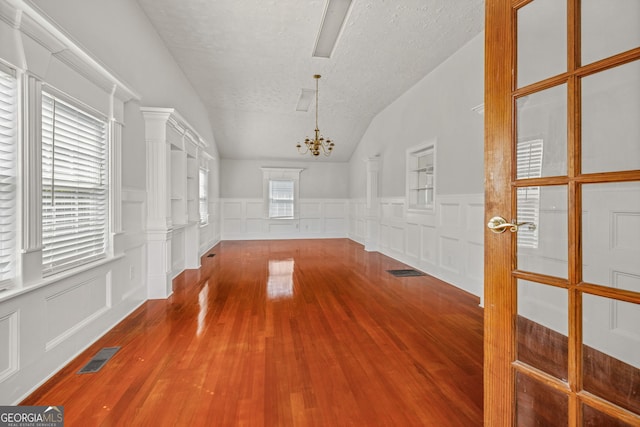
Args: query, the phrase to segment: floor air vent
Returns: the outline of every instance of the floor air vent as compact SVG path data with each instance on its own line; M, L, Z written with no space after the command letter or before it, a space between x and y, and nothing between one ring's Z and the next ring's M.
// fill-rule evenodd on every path
M399 270L387 270L387 273L388 272L396 277L408 277L421 276L425 276L426 274L417 270L413 269L401 269Z
M94 373L99 371L106 363L121 347L109 347L101 349L77 374L90 373Z

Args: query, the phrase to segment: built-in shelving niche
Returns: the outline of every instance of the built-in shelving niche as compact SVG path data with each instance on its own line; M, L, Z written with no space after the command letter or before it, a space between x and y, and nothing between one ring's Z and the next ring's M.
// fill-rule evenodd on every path
M407 208L412 211L434 211L434 206L436 188L435 183L435 141L408 149L406 159L407 174L406 175L406 186Z
M199 186L199 169L203 163L212 159L205 151L207 144L174 109L164 108L141 108L145 121L145 129L147 149L147 194L148 288L148 298L167 298L172 292L172 279L185 269L199 267L199 222L200 218L198 192Z

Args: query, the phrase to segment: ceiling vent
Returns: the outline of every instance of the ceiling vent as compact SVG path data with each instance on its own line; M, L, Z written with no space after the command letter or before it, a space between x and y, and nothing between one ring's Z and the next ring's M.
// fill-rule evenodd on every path
M301 91L296 108L296 111L303 112L307 112L309 109L312 102L314 98L315 90L311 89L301 89Z
M330 58L335 48L338 39L341 33L348 14L351 8L352 0L327 0L322 22L313 53L313 57L326 58Z

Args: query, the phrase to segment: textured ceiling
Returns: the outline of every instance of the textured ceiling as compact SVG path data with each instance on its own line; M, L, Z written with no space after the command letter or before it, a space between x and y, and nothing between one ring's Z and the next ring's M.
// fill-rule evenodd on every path
M313 135L315 106L307 112L296 112L296 105L302 88L315 89L314 74L321 74L319 93L319 127L324 136L333 139L336 145L331 161L348 161L372 118L483 29L484 0L355 0L331 59L313 58L312 54L325 6L325 0L137 0L207 106L220 154L222 158L308 160L296 153L295 144Z

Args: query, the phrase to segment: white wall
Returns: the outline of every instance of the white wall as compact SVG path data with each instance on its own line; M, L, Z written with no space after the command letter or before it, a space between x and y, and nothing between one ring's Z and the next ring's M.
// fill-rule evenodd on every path
M136 1L122 0L65 0L53 2L45 0L33 0L32 3L76 40L80 41L83 48L135 90L140 99L129 102L124 106L125 127L122 132L122 183L124 188L145 190L146 175L144 122L139 107L162 107L175 108L209 145L208 151L214 158L210 167L209 178L210 204L209 208L210 218L209 225L200 229L200 252L204 252L220 239L219 202L219 156L207 110L193 87Z
M122 82L134 93L133 99L128 95L114 101L115 118L123 124L122 137L121 203L122 225L113 238L114 257L44 279L30 279L0 294L0 404L15 404L138 306L146 299L146 264L147 238L145 230L146 216L146 155L144 125L140 106L177 108L209 144L214 158L210 166L210 224L200 230L200 251L204 252L220 239L218 199L219 167L213 134L205 108L137 4L129 0L97 1L73 0L21 2L0 0L0 9L7 21L0 19L0 59L18 70L27 72L106 114L109 110L110 90L109 80L91 64L96 60L106 72ZM32 25L29 13L23 14L20 21L14 7L30 9L32 4L39 6L55 21L54 26L63 30L48 29L53 20L45 19L45 24ZM62 49L58 37L67 37ZM14 27L8 21L22 22ZM32 256L22 254L23 262Z
M140 99L126 104L124 108L125 122L122 137L122 187L145 190L146 176L144 123L140 110L140 106L175 108L210 146L207 151L215 158L210 166L210 207L210 221L208 226L200 229L201 248L199 252L203 252L220 239L219 210L219 157L208 113L197 93L172 56L136 1L122 0L111 0L107 2L96 0L65 0L53 2L45 0L33 0L32 3L61 27L76 40L91 54L123 80L136 91Z
M483 192L483 134L483 117L470 109L484 102L483 68L484 64L484 33L481 33L374 118L350 160L351 170L350 198L361 198L365 196L365 165L364 160L377 154L381 156L380 197L400 197L405 195L405 149L433 140L437 140L437 194L478 194Z
M242 160L222 159L221 164L221 198L220 202L221 236L225 240L347 237L348 217L348 197L349 163L306 161L294 162L259 160ZM263 196L263 174L261 167L301 168L299 187L299 218L292 220L269 220L265 215Z
M322 161L318 162L293 162L266 160L244 160L222 159L220 173L220 194L222 198L261 198L263 190L263 176L261 167L303 168L300 177L300 184L299 189L301 198L348 198L349 188L349 163L343 163Z
M377 250L449 282L478 296L482 297L483 257L483 143L483 116L471 110L483 102L484 35L482 32L375 117L350 160L350 201L349 236L372 250ZM427 213L408 212L405 199L405 159L407 149L436 140L436 191L435 210ZM370 209L366 208L367 168L366 160L378 155L379 164L377 198Z
M145 171L143 159L144 141L144 126L138 106L175 108L181 113L204 139L213 145L214 139L207 112L203 104L140 7L135 1L123 0L65 0L52 2L47 0L33 0L34 4L63 28L90 53L131 86L140 96L140 101L125 108L127 124L123 132L123 184L128 187L145 188Z
M141 99L141 105L153 107L167 107L177 109L206 141L213 142L213 134L207 111L191 85L136 1L124 0L58 0L54 2L47 0L33 0L34 4L63 28L89 52L137 91Z

